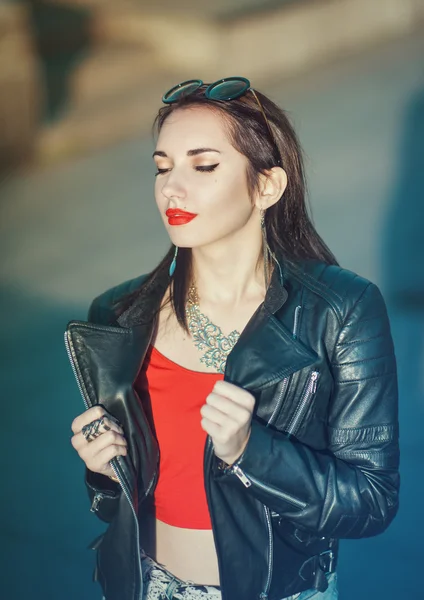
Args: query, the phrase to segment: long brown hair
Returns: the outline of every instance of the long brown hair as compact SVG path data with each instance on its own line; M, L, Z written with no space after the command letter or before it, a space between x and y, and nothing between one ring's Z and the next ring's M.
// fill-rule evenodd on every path
M311 220L306 202L306 186L302 150L296 134L285 112L262 93L255 91L262 105L275 139L272 139L263 115L252 93L247 92L243 97L229 101L216 101L205 98L203 87L173 104L164 106L159 111L154 123L154 131L158 135L167 118L176 110L187 109L201 106L218 113L228 127L228 135L233 146L248 159L247 182L249 192L252 197L259 185L259 176L278 164L286 171L288 182L287 187L281 199L266 211L265 222L268 243L273 253L283 261L294 263L307 259L315 259L330 264L337 264L336 259L317 232ZM191 248L179 248L177 262L170 293L170 300L178 320L184 329L188 330L185 312L185 305L192 274ZM173 245L160 263L150 274L148 279L149 283L168 270L174 253Z

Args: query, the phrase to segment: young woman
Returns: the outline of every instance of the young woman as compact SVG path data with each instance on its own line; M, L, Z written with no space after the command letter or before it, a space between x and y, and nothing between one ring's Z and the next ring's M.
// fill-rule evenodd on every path
M94 512L110 526L93 545L97 552L96 576L107 600L221 599L226 600L337 599L336 569L339 539L372 536L384 531L397 513L399 488L396 367L386 309L377 286L340 267L311 224L305 204L305 187L301 151L295 134L283 111L237 76L208 85L199 80L182 83L165 94L157 119L155 199L173 248L150 274L117 286L93 301L88 323L72 322L65 339L87 410L73 421L73 445L86 465L86 481Z

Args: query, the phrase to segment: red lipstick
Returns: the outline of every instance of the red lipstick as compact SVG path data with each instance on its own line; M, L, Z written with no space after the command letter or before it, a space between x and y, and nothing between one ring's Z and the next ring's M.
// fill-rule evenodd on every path
M182 225L186 224L193 220L198 214L188 212L181 209L168 209L165 214L168 218L168 222L171 226Z

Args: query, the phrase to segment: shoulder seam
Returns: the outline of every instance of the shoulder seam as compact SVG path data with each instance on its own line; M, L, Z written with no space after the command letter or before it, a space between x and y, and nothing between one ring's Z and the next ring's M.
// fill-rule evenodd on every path
M354 303L350 311L348 311L341 325L341 327L333 348L333 352L331 358L331 364L333 364L334 354L336 351L336 349L339 345L339 341L341 334L350 315L361 301L363 298L366 292L373 284L369 282L364 288L359 296Z

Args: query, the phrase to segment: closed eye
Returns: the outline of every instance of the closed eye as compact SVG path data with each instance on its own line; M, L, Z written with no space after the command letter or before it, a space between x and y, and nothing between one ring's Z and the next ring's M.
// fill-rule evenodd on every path
M195 169L196 171L201 172L208 172L206 173L213 172L219 165L219 163L217 163L212 165L208 165L196 166ZM159 167L156 173L155 172L155 177L170 171L172 169L170 168L165 168L161 169Z
M155 177L157 177L157 176L165 173L169 171L171 169L167 168L169 169L162 169L158 168L157 172L155 173Z
M196 166L195 169L200 172L211 172L215 170L219 164L220 163L215 163L217 164L201 166Z

